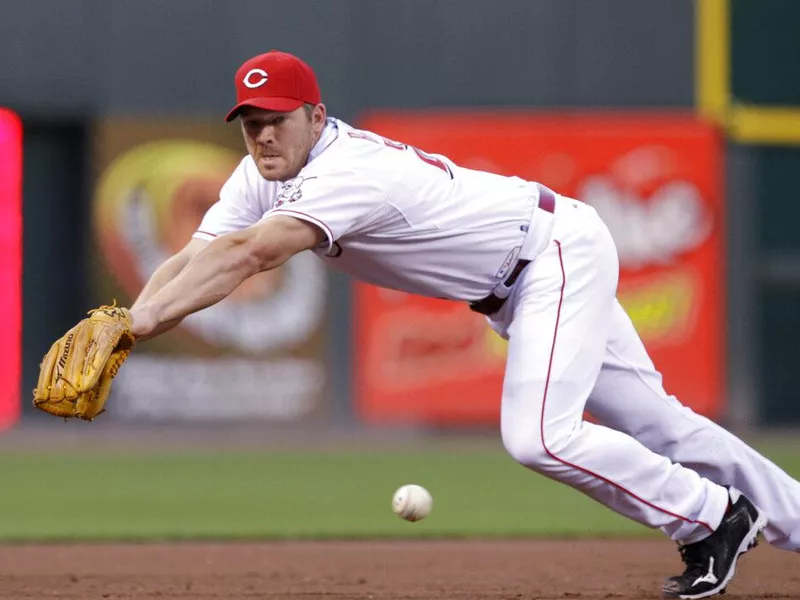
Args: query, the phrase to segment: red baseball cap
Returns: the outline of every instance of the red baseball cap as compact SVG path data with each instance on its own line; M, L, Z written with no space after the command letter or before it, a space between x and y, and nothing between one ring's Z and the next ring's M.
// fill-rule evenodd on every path
M228 113L225 120L232 121L244 106L249 106L282 112L291 112L306 103L317 105L321 102L320 92L314 71L304 61L291 54L273 50L251 58L242 64L236 72L235 80L237 95L237 103Z

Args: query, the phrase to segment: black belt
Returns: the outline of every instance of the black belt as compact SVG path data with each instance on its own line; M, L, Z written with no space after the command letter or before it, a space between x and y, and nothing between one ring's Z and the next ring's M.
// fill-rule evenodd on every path
M501 309L508 297L499 297L493 293L480 300L469 303L470 310L486 315L494 314ZM555 209L555 196L553 192L541 185L540 189L539 208L553 214ZM531 261L527 259L520 259L517 263L507 279L503 284L507 287L511 287L516 281L524 269Z
M493 293L483 299L469 303L470 309L476 312L486 315L490 315L500 310L507 298L498 296ZM526 259L521 259L516 264L509 277L504 283L508 287L512 286L524 269L531 261Z

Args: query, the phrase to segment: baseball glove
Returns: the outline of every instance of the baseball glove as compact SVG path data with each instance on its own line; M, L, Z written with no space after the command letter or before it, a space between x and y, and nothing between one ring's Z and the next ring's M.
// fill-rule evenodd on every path
M53 415L65 418L78 418L90 421L102 412L110 391L112 381L135 345L135 337L131 332L132 320L128 309L112 305L90 310L88 315L53 344L41 363L38 382L33 394L33 403L36 408Z

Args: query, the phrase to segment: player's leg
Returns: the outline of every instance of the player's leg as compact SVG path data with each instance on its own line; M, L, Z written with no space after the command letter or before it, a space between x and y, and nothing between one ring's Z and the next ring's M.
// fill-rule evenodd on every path
M697 414L664 391L660 374L656 370L630 320L620 305L616 301L612 318L612 325L602 369L586 408L599 422L633 436L650 449L692 469L714 482L736 487L765 512L769 522L764 534L767 541L779 547L795 551L800 550L800 483L734 435L708 419Z
M503 391L501 424L504 446L513 457L527 467L577 489L631 519L662 530L673 539L688 544L708 536L720 523L728 502L728 491L692 471L650 450L626 433L582 421L583 410L603 363L614 305L618 269L616 253L610 234L591 208L558 204L555 236L557 240L526 270L515 291L509 311L514 314L508 329L509 341L507 367Z
M617 272L616 252L608 231L590 208L578 209L565 218L557 204L556 242L529 267L503 311L510 316L507 370L503 390L501 425L504 444L509 453L525 466L579 490L625 516L661 530L680 543L686 568L682 575L668 579L661 591L668 597L703 598L723 591L733 576L739 556L753 546L766 521L764 514L735 489L728 490L651 450L626 433L583 421L582 415L603 364L614 310Z

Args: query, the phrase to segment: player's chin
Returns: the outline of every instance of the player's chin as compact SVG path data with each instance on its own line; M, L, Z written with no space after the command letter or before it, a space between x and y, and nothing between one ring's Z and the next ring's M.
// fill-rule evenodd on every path
M284 159L280 157L270 157L266 158L260 158L257 162L258 171L265 180L275 181L285 179L290 169Z

